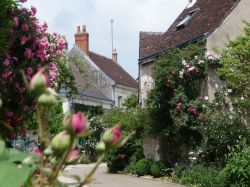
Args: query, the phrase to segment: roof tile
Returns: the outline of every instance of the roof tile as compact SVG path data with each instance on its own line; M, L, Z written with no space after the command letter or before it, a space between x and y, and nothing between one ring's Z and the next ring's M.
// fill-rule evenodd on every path
M113 61L113 60L98 54L93 52L90 52L89 55L92 61L108 76L112 79L119 84L134 88L138 88L138 85L135 79L127 72L117 63Z
M207 33L212 33L226 18L238 4L240 0L198 0L192 7L184 9L183 11L166 32L160 37L153 37L149 35L145 35L144 37L140 37L140 59L148 56L151 54L170 48L178 46L183 43L187 42L200 35ZM177 31L176 27L185 17L189 15L190 11L197 9L198 7L199 9L198 13L192 17L185 27Z

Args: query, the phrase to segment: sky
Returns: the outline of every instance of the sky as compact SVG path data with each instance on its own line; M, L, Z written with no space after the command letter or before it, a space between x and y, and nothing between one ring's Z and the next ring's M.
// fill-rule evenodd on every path
M66 36L69 44L69 50L74 46L74 35L78 26L86 25L89 36L89 45L90 50L97 53L110 58L112 57L111 32L111 19L114 20L113 26L114 46L117 50L118 54L118 61L121 66L135 78L139 77L138 76L139 39L139 32L142 31L165 32L170 25L187 5L189 0L28 0L24 5L29 8L31 5L35 6L38 10L37 16L42 24L45 20L49 26L49 32L56 32Z

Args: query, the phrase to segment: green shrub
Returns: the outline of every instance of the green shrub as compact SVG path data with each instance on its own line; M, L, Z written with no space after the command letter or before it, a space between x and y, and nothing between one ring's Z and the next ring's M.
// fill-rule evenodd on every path
M87 164L91 163L90 159L88 155L83 155L80 157L79 164Z
M230 159L226 166L220 174L220 175L225 177L226 186L235 187L245 187L250 186L250 146L249 148L240 153L236 154Z
M150 173L151 165L151 161L147 159L143 159L139 160L136 164L134 168L135 174L139 175L137 176L149 175Z
M165 175L166 173L166 168L164 163L160 161L158 161L153 163L152 163L151 167L150 172L153 177L161 177Z
M130 165L130 163L134 163L138 161L139 159L144 158L143 152L141 144L142 144L140 140L137 139L133 136L125 145L120 148L110 151L109 152L107 155L107 161L108 171L111 173L117 173L123 171L124 171L124 169ZM127 170L125 171L127 172L129 171Z
M97 117L93 117L90 119L89 120L89 129L91 133L90 134L88 137L81 138L79 139L79 143L81 147L81 148L84 152L86 154L90 157L91 161L96 161L97 157L97 153L95 148L98 143L100 142L101 138L101 136L104 131L105 130L102 122L100 117L98 115Z
M205 167L201 165L197 165L193 167L188 169L183 170L182 172L178 171L179 177L179 179L177 179L177 182L187 185L195 185L201 187L222 187L224 186L223 181L219 176L219 172L210 167Z
M114 125L115 124L119 124L122 126L123 130L123 134L126 135L135 130L136 134L130 138L128 142L122 147L118 149L110 151L107 155L107 161L108 171L112 173L123 172L126 167L126 171L124 172L132 172L131 168L127 168L130 164L130 163L134 163L143 158L144 158L142 147L143 124L145 124L145 120L146 120L143 109L136 108L126 109L117 108L113 110L112 110L110 114L106 114L102 117L103 123L104 123L106 127L110 127Z

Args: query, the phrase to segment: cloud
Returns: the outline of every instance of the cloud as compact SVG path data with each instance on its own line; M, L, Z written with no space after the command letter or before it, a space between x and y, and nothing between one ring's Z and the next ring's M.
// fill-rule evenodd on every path
M118 52L119 63L135 78L138 76L138 61L139 31L166 31L170 25L187 4L188 0L70 0L31 0L25 5L28 6L33 5L38 8L38 18L49 23L49 32L58 32L65 35L69 42L69 46L72 47L74 42L74 35L77 25L87 25L87 29L90 35L90 48L91 50L102 54L108 57L111 57L111 37L110 20L114 18L114 45Z

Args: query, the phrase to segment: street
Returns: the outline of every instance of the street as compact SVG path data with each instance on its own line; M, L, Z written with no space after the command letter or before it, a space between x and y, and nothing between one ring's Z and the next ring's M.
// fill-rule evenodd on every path
M109 174L106 172L107 168L105 164L102 164L98 169L94 176L94 181L88 186L91 187L180 187L180 185L170 184L172 183L161 182L144 178L117 174ZM73 166L67 168L65 172L66 175L74 175L83 176L93 167L93 163L89 165Z

